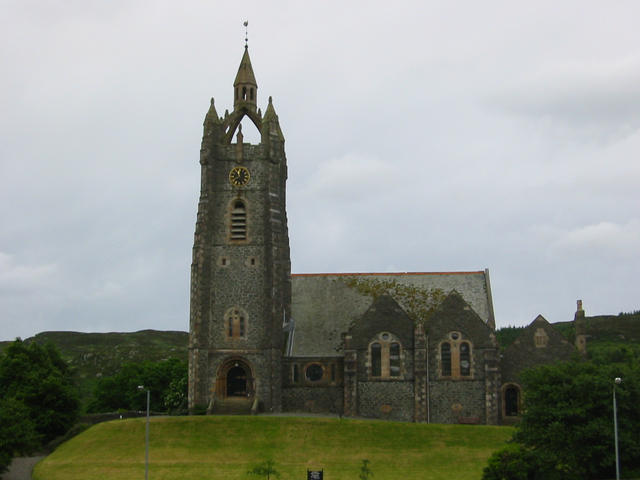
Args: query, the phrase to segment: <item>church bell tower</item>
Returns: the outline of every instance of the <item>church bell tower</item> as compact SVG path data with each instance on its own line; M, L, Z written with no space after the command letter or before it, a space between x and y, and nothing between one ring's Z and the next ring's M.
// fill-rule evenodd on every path
M285 198L287 170L283 135L270 97L264 115L258 107L258 88L246 44L233 87L233 111L220 117L215 108L213 99L206 115L200 154L201 186L194 240L191 278L188 405L191 410L206 408L210 414L230 401L267 411L281 411L282 358L283 350L283 323L289 319L291 299L290 257ZM260 135L260 142L257 146L243 141L242 123L253 123Z

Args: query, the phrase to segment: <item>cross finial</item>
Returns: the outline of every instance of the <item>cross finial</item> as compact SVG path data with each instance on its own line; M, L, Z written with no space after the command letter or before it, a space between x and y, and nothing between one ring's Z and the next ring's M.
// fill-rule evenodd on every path
M248 20L245 20L243 24L245 28L245 48L249 47L248 46Z

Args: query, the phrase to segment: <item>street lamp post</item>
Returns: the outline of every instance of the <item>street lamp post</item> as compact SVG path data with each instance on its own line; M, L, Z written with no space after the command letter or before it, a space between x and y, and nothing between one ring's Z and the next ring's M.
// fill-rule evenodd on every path
M149 460L149 428L150 406L150 390L139 384L138 390L146 390L146 420L145 443L145 480L148 480Z
M618 439L617 413L616 396L616 385L619 385L623 380L619 377L614 378L613 393L613 405L614 427L614 434L615 452L616 474L616 480L620 480L619 454Z

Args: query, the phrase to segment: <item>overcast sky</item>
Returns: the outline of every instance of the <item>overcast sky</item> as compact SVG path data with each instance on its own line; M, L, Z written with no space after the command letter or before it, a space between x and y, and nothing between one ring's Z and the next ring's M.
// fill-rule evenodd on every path
M551 322L572 320L577 299L582 299L588 316L640 309L640 1L352 1L292 2L0 0L0 341L48 330L115 331L188 330L190 265L199 186L199 151L204 117L213 96L219 113L232 108L232 85L244 49L244 19L249 19L249 50L259 87L258 100L263 111L271 94L285 136L289 169L288 213L293 273L490 270L497 326L526 325L540 313ZM258 137L245 125L245 140Z

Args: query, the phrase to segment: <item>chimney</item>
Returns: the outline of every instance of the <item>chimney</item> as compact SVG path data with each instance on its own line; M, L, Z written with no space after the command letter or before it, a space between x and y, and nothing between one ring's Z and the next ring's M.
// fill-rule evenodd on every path
M582 355L586 355L587 344L587 340L585 320L585 313L583 307L582 300L577 300L577 309L574 318L574 327L576 336L575 341L575 345L578 350Z

